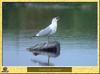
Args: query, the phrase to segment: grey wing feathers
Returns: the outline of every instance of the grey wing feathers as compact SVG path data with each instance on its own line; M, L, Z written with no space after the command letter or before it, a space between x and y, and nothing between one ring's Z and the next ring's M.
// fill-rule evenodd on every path
M52 30L50 29L52 28L48 27L42 30L37 34L40 36L46 36L50 34Z

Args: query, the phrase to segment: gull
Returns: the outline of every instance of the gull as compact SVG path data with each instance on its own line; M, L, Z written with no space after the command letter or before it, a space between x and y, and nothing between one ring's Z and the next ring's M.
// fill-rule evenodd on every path
M59 17L54 17L52 20L50 25L45 28L41 30L34 36L32 37L39 37L44 36L48 36L48 42L44 45L47 46L49 42L49 36L50 36L55 33L56 33L57 29L57 22L59 19ZM41 47L42 47L42 46L41 45Z
M59 17L54 17L52 20L50 25L43 29L39 31L36 35L36 37L43 36L48 36L48 37L53 34L56 33L57 29L57 22L59 19Z
M57 29L57 22L59 19L59 17L54 17L52 20L50 25L43 29L38 32L35 36L37 37L41 36L39 37L44 36L48 36L48 43L46 43L46 46L48 46L49 40L49 36L55 33L56 33ZM50 56L48 56L48 63L49 65L50 57ZM41 45L40 49L42 47ZM43 46L45 45L44 43Z

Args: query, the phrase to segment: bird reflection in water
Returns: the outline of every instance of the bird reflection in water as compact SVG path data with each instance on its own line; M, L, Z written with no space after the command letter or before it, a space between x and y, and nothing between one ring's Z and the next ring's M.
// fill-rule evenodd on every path
M40 66L54 66L54 64L50 63L37 60L31 59L32 62L39 65Z

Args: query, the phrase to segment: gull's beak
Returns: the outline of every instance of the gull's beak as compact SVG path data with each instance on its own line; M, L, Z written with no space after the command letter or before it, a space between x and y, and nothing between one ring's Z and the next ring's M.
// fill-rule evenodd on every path
M61 19L57 16L56 19L59 20Z

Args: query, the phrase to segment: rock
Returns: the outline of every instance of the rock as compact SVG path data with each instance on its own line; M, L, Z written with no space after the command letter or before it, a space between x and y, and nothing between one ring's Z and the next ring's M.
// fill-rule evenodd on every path
M57 41L52 41L54 42L49 42L39 43L27 49L28 51L32 52L35 56L40 55L47 55L51 57L56 57L60 55L60 43Z

